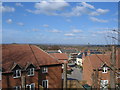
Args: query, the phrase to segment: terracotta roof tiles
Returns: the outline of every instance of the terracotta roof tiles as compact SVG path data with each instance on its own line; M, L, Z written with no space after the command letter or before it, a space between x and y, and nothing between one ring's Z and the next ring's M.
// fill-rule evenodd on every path
M22 66L23 67L25 67L29 62L38 67L40 66L47 65L51 65L60 64L56 59L52 57L48 54L36 46L35 45L31 45L25 44L27 45L23 44L25 45L21 44L4 44L6 45L2 45L2 67L5 71L9 71L12 67L14 63L16 63Z

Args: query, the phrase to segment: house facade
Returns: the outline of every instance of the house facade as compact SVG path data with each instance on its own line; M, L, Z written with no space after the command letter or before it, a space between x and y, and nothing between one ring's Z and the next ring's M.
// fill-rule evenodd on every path
M83 80L86 80L88 85L92 86L94 88L109 88L110 86L110 55L106 54L101 54L97 55L93 54L95 55L90 55L85 57L84 59L83 66ZM118 63L118 61L116 61L116 66Z
M41 87L48 88L62 88L62 64L58 62L55 58L52 57L48 54L36 46L34 45L22 45L11 44L7 45L2 45L2 88L13 88L17 90L18 90L21 88L26 88L30 90L37 88L37 89Z

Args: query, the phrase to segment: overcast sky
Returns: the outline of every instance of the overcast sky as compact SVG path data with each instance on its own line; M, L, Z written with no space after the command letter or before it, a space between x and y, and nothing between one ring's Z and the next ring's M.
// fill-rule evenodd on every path
M62 44L89 44L87 43L94 44L106 44L115 42L115 40L109 39L111 38L106 36L116 37L118 33L112 32L112 29L117 29L118 25L118 7L117 2L95 2L97 3L91 2L64 2L66 1L60 2L50 2L42 1L37 3L31 2L21 2L23 3L9 2L3 3L2 10L2 14L3 34L3 43L33 43Z

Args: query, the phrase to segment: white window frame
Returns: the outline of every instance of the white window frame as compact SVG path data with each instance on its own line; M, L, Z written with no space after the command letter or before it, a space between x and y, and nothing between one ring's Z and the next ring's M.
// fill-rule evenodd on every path
M26 89L28 85L30 88L28 89L32 90L31 85L34 85L34 86L33 90L35 90L35 84L36 83L30 83L32 84L27 84L26 87Z
M107 88L107 86L105 86L105 84L108 85L108 80L101 80L100 85L101 87L99 88ZM106 84L106 82L107 82L107 83Z
M18 69L14 71L16 74L16 76L13 76L13 78L17 78L21 77L21 71L22 70ZM20 76L18 76L17 77L17 72L20 71Z
M47 82L47 87L43 87L44 88L48 88L48 80L42 80L42 86L44 86L43 83L43 82ZM45 84L45 86L46 86L46 85Z
M27 75L29 76L34 76L35 72L34 74L34 68L32 68L28 69L30 70L30 74ZM32 69L33 69L33 74L31 73Z
M16 90L21 90L21 86L16 86L12 87ZM17 88L19 87L20 89Z
M108 67L103 67L103 72L101 73L107 73L108 71Z
M48 73L48 67L42 67L42 73Z

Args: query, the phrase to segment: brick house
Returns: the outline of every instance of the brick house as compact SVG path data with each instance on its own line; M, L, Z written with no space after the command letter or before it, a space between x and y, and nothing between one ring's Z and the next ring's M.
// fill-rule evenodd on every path
M30 90L33 88L39 88L40 85L44 87L45 88L62 88L62 67L61 63L59 63L56 59L52 57L48 54L36 46L34 45L26 45L20 44L22 45L12 44L5 44L7 45L2 45L2 88L15 88L16 90L20 88L30 88Z
M68 63L68 58L67 54L63 53L49 53L50 55L57 59L59 59L57 60L63 64L64 63Z
M110 55L106 54L101 54L97 55L93 54L95 55L89 55L84 58L83 67L83 80L86 80L88 85L92 86L96 85L98 89L99 88L105 88L109 87L110 81L110 57L111 59ZM116 69L118 64L118 59L115 60L117 60L116 63L117 63L116 65Z
M64 64L67 63L68 65L68 55L65 53L49 53L49 54L59 61L61 64L62 62L62 69L64 69ZM67 70L71 70L71 69L67 64Z

